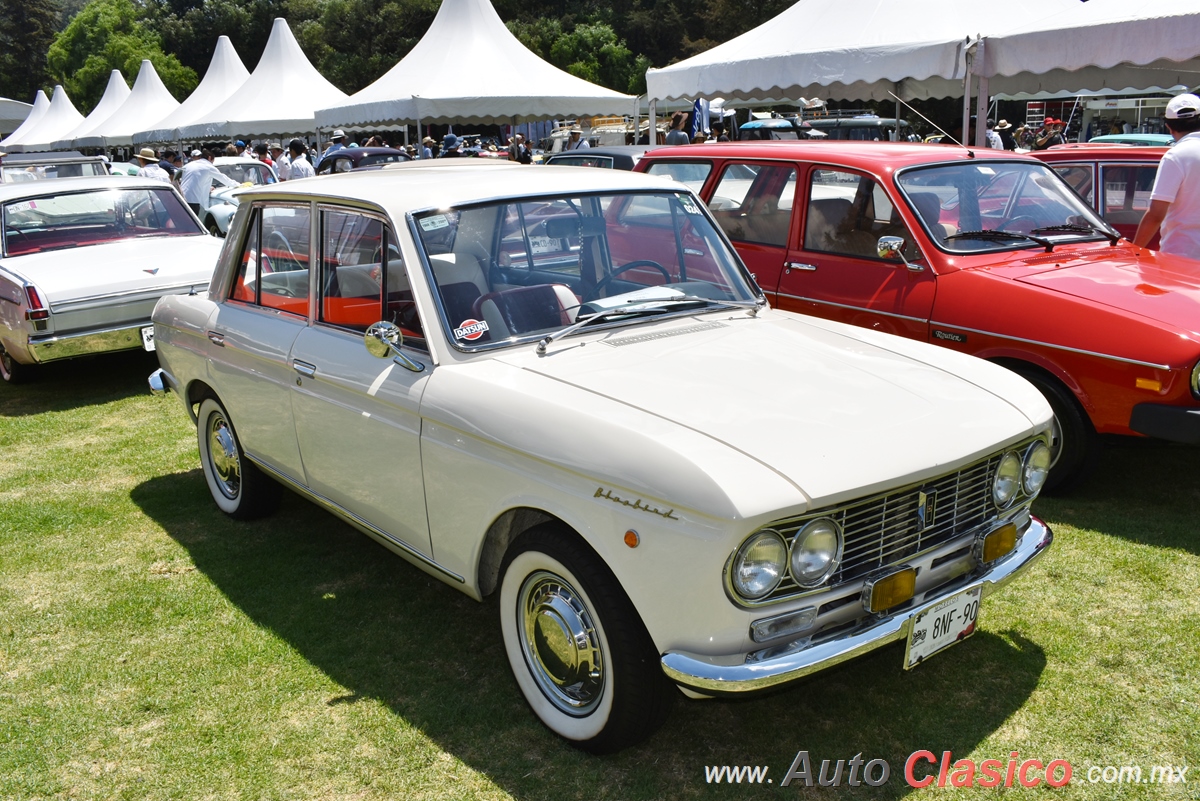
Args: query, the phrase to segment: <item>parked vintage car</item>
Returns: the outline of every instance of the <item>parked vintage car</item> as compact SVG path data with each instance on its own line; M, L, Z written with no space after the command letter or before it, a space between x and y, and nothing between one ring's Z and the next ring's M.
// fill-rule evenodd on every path
M0 256L0 378L13 383L29 376L33 365L78 356L137 348L154 349L150 313L163 294L204 289L211 276L221 244L205 234L176 190L157 181L114 176L0 185L0 212L3 218L3 250Z
M578 166L625 170L631 170L645 153L655 149L658 145L617 145L613 146L561 152L552 155L543 159L543 165Z
M739 126L739 134L741 139L755 141L787 140L794 141L799 139L818 138L825 138L827 134L816 130L807 122L797 117L773 117L761 119L753 119Z
M1200 444L1200 263L1137 248L1121 238L1045 164L1027 156L983 149L897 144L810 142L696 146L658 149L640 161L637 171L685 177L700 193L772 302L780 307L935 343L1007 366L1037 385L1055 409L1055 466L1048 486L1066 488L1094 465L1101 434L1143 435Z
M675 684L696 695L736 694L778 686L891 642L907 640L906 668L973 632L979 600L1024 570L1051 543L1051 533L1028 510L1048 472L1051 410L1034 388L1008 370L925 344L769 308L704 207L679 183L613 170L531 168L460 161L432 161L247 191L208 293L163 298L154 314L161 366L150 386L173 391L196 424L203 474L217 506L237 519L266 513L288 485L426 571L476 599L499 593L500 627L509 664L530 707L551 730L591 751L611 751L649 734L665 719Z
M1162 156L1168 151L1166 147L1133 147L1126 145L1098 145L1090 143L1061 145L1031 153L1035 157L1047 163L1114 228L1125 238L1132 240L1143 215L1149 207L1149 198ZM1158 249L1158 235L1149 245L1151 249Z
M1174 144L1174 137L1168 133L1155 134L1145 133L1131 133L1129 134L1108 134L1092 137L1086 144L1123 144L1139 146L1157 146L1168 147Z
M338 150L322 158L316 168L316 174L321 175L333 173L347 172L356 168L408 161L408 155L400 150L388 147L355 147Z
M60 151L56 152L0 153L0 183L15 183L51 179L109 175L110 171L107 161L102 156L86 156L76 151Z

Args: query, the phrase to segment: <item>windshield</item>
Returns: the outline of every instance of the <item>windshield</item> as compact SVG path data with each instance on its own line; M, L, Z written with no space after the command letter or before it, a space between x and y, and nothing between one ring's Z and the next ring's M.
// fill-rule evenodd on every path
M1070 240L1103 238L1110 233L1107 226L1045 163L1005 162L988 160L907 170L897 177L897 183L934 241L943 249L953 252L978 252L1030 247Z
M123 189L40 196L7 203L3 207L4 247L6 255L11 256L141 237L203 234L189 211L170 188L163 189Z
M222 164L216 165L218 170L227 177L240 184L262 185L276 182L268 166L261 163L238 163L234 164Z
M678 311L684 313L728 303L754 303L758 293L698 202L691 194L665 192L611 195L584 195L496 203L460 209L432 211L415 216L416 227L439 299L445 327L456 345L463 347L531 338L550 334L590 317L627 321Z

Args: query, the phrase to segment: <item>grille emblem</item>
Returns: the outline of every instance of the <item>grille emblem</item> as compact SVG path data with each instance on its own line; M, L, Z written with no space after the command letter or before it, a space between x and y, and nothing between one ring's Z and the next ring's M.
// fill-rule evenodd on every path
M935 511L936 492L932 490L928 491L921 491L918 493L917 518L916 526L918 533L934 525Z

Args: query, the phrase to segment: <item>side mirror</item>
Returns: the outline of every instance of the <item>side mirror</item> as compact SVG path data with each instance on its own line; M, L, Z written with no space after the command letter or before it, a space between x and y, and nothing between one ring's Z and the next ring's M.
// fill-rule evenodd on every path
M369 354L377 358L387 358L391 355L395 363L413 372L420 372L424 369L424 365L410 359L400 351L400 347L403 343L403 335L400 328L394 324L386 321L380 321L370 326L364 334L364 344Z
M877 254L880 259L903 262L908 269L913 272L920 272L924 270L923 266L909 262L904 256L903 251L907 244L905 238L897 236L886 236L878 238L877 247Z

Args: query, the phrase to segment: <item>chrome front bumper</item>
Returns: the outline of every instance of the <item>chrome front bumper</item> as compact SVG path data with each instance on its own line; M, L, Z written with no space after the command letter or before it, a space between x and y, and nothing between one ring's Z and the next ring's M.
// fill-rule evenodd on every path
M145 322L130 326L124 326L71 334L40 337L30 336L28 343L28 349L33 359L38 363L42 363L86 355L144 348L140 330L152 324L147 319Z
M663 654L660 663L667 676L677 684L703 695L727 695L758 691L784 684L847 661L908 636L913 619L921 610L953 593L977 586L982 587L982 597L988 596L1022 573L1045 553L1054 539L1050 527L1032 516L1030 526L1021 537L1015 550L983 573L915 607L874 620L835 638L769 659L747 663L744 655L729 657L695 655L676 651Z

